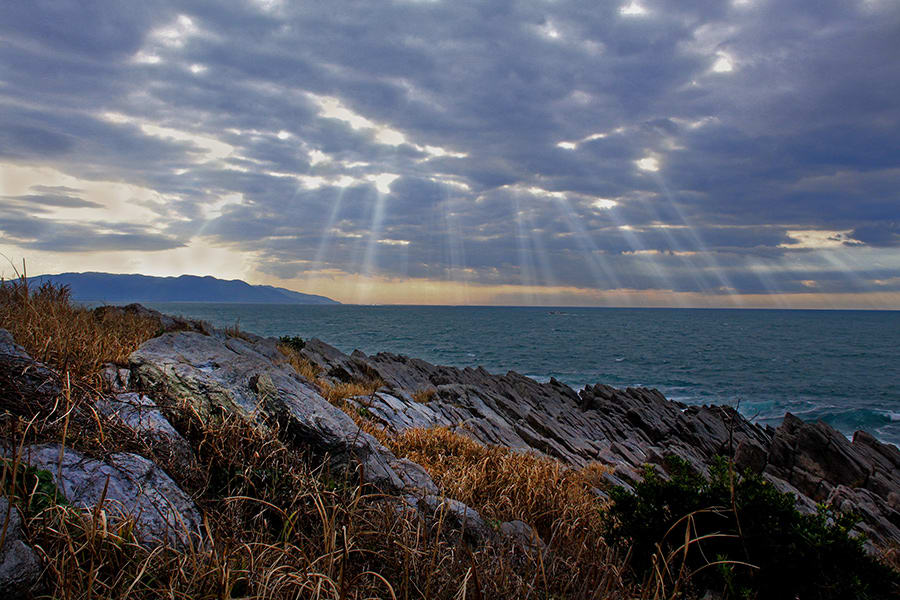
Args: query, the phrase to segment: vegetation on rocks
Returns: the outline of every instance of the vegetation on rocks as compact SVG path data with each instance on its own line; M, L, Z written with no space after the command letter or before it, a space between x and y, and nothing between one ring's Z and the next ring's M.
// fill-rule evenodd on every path
M366 400L385 384L373 376L340 383L302 356L304 340L283 337L276 355L398 457L422 465L443 494L476 510L498 533L475 540L465 534L448 510L425 511L414 497L366 484L361 472L340 468L287 432L277 417L255 410L252 417L214 405L201 414L192 402L168 398L158 408L190 450L177 453L164 438L151 437L97 410L99 398L111 392L98 374L105 363L124 364L139 345L162 332L160 322L149 315L95 311L70 304L66 289L46 286L30 291L22 280L0 284L0 323L31 356L51 369L48 395L24 401L10 385L0 395L0 442L7 457L0 462L0 493L23 511L25 538L39 556L42 572L32 597L73 599L228 598L414 599L489 598L678 598L714 587L729 597L769 597L762 575L773 548L788 553L793 565L812 565L816 559L842 563L824 584L877 598L896 575L862 554L858 543L846 536L847 520L800 516L789 502L752 476L729 479L718 471L710 482L682 472L666 481L650 472L634 496L614 491L612 508L602 493L608 468L594 463L575 470L552 458L480 444L466 436L463 428L413 428L397 433L382 425L366 409ZM61 499L50 472L21 465L20 450L37 443L53 443L101 461L122 452L137 453L162 468L193 501L203 518L202 534L186 545L142 542L135 519L121 518L109 502L84 507ZM691 523L684 569L668 572L672 523ZM523 536L502 533L511 522L522 522ZM822 573L797 569L807 584ZM739 520L726 516L735 505L742 529L731 539ZM233 328L232 334L251 343L255 337ZM21 364L11 360L9 378ZM260 396L269 388L257 379ZM808 588L825 599L821 586ZM691 586L684 575L697 571ZM655 551L668 560L652 562ZM754 563L743 571L738 562Z
M850 513L834 513L823 506L814 514L800 514L793 495L779 492L765 479L752 473L735 473L733 464L723 458L713 466L709 479L692 472L685 462L669 456L667 467L670 475L666 480L648 466L643 481L637 484L633 493L617 488L610 493L613 500L607 524L610 539L632 545L632 568L670 593L688 589L716 589L733 598L803 599L890 598L897 591L898 573L865 553L862 538L849 535L856 520Z

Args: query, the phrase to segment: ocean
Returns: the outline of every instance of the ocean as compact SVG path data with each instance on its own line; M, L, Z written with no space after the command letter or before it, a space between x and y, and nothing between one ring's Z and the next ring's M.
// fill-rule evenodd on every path
M805 420L824 420L848 436L863 428L882 440L900 444L900 312L871 311L737 310L505 307L324 306L191 303L147 303L162 312L207 320L218 327L233 326L265 336L297 335L306 338L317 337L347 353L357 349L369 354L385 351L416 357L432 363L459 367L482 366L494 374L513 370L542 382L554 377L578 390L586 384L603 383L617 387L645 386L659 389L668 398L691 404L728 404L758 422L777 425L787 411Z

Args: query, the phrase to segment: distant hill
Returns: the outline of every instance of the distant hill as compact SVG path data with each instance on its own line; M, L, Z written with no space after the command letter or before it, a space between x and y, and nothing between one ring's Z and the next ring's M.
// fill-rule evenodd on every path
M158 277L134 274L85 273L65 273L54 275L44 275L28 278L31 285L47 281L69 286L74 301L97 301L109 303L148 302L216 302L282 304L341 304L327 297L302 293L282 288L264 285L252 285L240 280L223 280L208 276L183 275L178 277Z

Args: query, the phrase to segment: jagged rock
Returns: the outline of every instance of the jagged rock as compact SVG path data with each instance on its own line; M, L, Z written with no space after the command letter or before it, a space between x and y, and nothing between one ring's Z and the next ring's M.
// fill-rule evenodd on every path
M98 412L105 417L118 420L150 442L162 446L183 460L189 460L192 455L190 444L176 431L162 413L154 401L148 397L134 392L117 394L114 398L99 398L95 404Z
M796 499L796 507L799 512L806 514L814 514L817 510L816 503L791 484L780 478L769 473L765 473L764 477L777 491L783 494L792 494Z
M100 376L109 391L115 394L127 392L130 387L130 370L119 367L112 363L105 363L100 372Z
M12 357L20 358L30 360L30 357L24 349L16 343L11 333L4 329L0 329L0 355L6 355Z
M38 580L41 570L40 560L35 552L23 539L22 524L22 518L17 508L11 505L6 498L0 496L0 536L5 536L0 547L0 596L7 598L14 598L25 594Z
M166 333L143 344L130 358L133 376L141 389L152 390L157 401L164 399L171 404L187 399L202 416L219 407L251 419L261 411L281 424L286 435L319 455L327 455L339 463L361 465L364 480L394 489L403 489L408 483L390 466L397 458L372 436L360 430L350 417L326 401L312 385L294 371L277 348L275 340L249 336L245 339L203 335L191 332Z
M405 490L416 491L421 494L430 495L438 495L439 489L425 469L413 461L404 458L392 461L390 466L403 482L403 487Z
M163 470L147 459L131 453L118 453L110 455L106 462L91 458L75 450L65 449L60 463L60 447L56 444L42 444L25 447L21 458L24 463L49 472L56 486L69 502L76 506L94 508L103 498L103 508L110 514L135 518L136 535L143 543L153 543L162 541L181 546L189 544L199 539L202 519L193 501Z
M318 340L310 340L302 354L336 379L381 378L387 386L366 401L367 412L389 431L402 431L411 427L445 426L487 445L502 445L518 451L537 451L579 468L595 460L613 467L607 483L629 489L641 479L642 465L647 462L665 467L667 456L679 456L696 471L705 474L716 455L733 456L739 468L764 474L778 490L795 494L799 510L813 513L817 502L838 501L843 508L860 512L865 522L861 528L878 532L874 539L900 541L896 526L900 526L900 450L859 432L852 443L825 423L806 424L789 414L778 430L753 424L729 407L690 406L668 400L656 390L637 388L621 390L600 384L587 387L578 393L554 380L542 384L517 374L493 375L481 368L459 369L432 365L422 360L386 353L367 356L359 351L348 356ZM415 392L430 391L430 402L415 402ZM664 478L668 476L663 468L656 471Z
M52 404L63 388L56 373L41 363L32 359L21 346L17 345L8 331L0 328L0 407L43 406Z
M880 543L900 540L900 450L893 446L879 442L866 432L857 432L852 442L825 423L807 423L788 413L781 426L777 429L769 450L765 470L767 475L777 477L793 485L798 493L814 501L832 504L840 510L854 512L863 518L861 529L873 540Z

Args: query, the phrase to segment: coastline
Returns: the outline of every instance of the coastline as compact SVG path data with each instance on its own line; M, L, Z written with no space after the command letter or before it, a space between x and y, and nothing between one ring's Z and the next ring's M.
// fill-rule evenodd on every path
M477 550L485 572L516 557L493 553L514 543L538 575L547 560L562 575L574 566L587 587L598 572L625 572L611 555L599 553L600 566L581 556L585 538L558 538L554 531L563 526L605 547L604 511L654 482L713 479L723 456L743 480L767 487L774 498L790 498L792 519L816 519L819 503L830 505L837 515L855 513L862 517L852 531L866 534L865 551L875 558L900 541L900 451L860 431L851 442L825 423L804 423L789 414L778 428L756 426L727 406L685 406L650 388L615 388L599 383L578 392L554 379L542 384L512 371L500 376L481 368L442 367L419 359L388 353L344 353L316 339L262 337L233 326L220 331L202 322L162 314L134 305L77 313L104 327L136 322L147 328L135 349L100 369L100 386L72 403L68 378L33 358L6 332L0 332L0 373L9 384L1 400L13 421L3 445L5 456L46 474L74 507L96 514L107 498L133 515L138 547L162 543L177 555L209 536L207 514L236 501L256 502L244 487L211 496L209 484L195 479L211 448L228 441L238 427L240 444L226 449L223 458L251 478L270 472L255 464L272 452L300 452L289 470L313 468L313 482L352 494L374 493L372 510L387 510L407 528L447 527L446 552L468 545ZM475 480L480 487L507 480L491 500L452 487L495 462L500 470ZM520 485L522 497L540 501L528 509L516 503L496 512ZM447 459L459 460L469 454L481 461L447 473ZM28 419L42 419L39 430L21 429ZM144 483L138 490L130 483L137 472ZM65 419L55 416L63 394ZM361 502L337 495L328 502ZM29 519L45 519L45 513L25 513ZM536 583L516 582L523 593ZM101 487L97 471L111 479ZM161 521L150 516L161 511L169 516ZM581 512L567 513L571 501ZM290 500L283 510L299 510Z
M295 335L321 338L349 355L355 348L367 353L389 352L417 357L431 363L464 368L482 366L496 375L511 370L548 382L551 376L577 390L600 381L618 388L650 386L689 404L738 405L745 416L779 420L787 411L814 420L822 419L851 437L856 428L870 430L881 440L900 445L900 422L890 420L890 412L900 412L900 366L889 360L900 337L900 314L792 311L781 312L660 309L575 309L571 315L553 315L548 309L531 307L513 309L450 307L248 307L217 305L168 305L152 307L211 322L218 327L238 326L265 336Z

